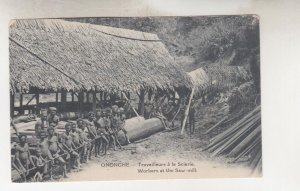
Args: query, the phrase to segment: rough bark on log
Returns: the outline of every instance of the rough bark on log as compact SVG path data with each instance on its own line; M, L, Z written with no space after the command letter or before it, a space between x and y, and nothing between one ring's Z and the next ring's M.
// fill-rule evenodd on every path
M152 118L150 119L141 121L137 120L137 123L132 123L129 125L125 125L124 129L127 131L127 136L131 142L146 138L156 133L164 130L164 128L160 119L156 118ZM127 144L126 140L125 135L121 130L118 134L118 139L122 145L126 145Z

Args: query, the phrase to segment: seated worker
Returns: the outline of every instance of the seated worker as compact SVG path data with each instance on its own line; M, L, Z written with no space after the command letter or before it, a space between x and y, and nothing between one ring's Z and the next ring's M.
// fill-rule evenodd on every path
M17 165L19 169L21 169L24 173L21 174L21 178L22 177L24 181L26 181L26 177L29 173L30 166L31 164L33 168L35 166L30 153L29 147L27 143L27 136L25 135L20 135L19 138L20 142L15 148L16 152L15 153L15 157L16 165Z
M70 164L73 169L77 169L80 168L80 159L79 154L75 151L76 147L73 142L73 138L71 132L71 125L70 123L66 123L65 127L65 131L61 136L60 141L65 150L69 152L68 156L65 158L70 159Z
M42 131L47 132L47 128L49 127L49 124L47 120L47 111L45 110L41 110L41 118L36 122L35 127L35 136L39 138L40 132Z
M102 116L102 112L101 110L97 110L96 113L96 117L95 124L97 131L97 133L100 138L96 145L96 149L99 155L100 155L100 147L102 142L103 151L104 155L107 153L107 149L108 147L109 141L107 137L109 137L109 133L106 131L103 117Z
M49 107L49 113L47 117L47 120L49 124L54 123L56 127L58 124L60 119L59 118L57 114L57 109L54 107Z
M68 177L66 173L67 173L66 168L66 163L65 161L60 154L62 154L66 153L62 147L60 145L58 141L58 139L56 135L54 135L54 129L53 127L49 127L48 130L48 136L49 150L53 158L58 161L62 170L63 176L63 177L67 178ZM50 177L51 179L53 178L52 171L51 169L50 173Z
M42 152L40 148L37 148L36 151L36 155L34 156L32 156L33 161L36 167L35 172L36 173L34 177L35 180L38 181L43 181L44 177L48 172L48 167L47 163L48 161L42 156Z
M83 150L81 154L80 155L80 162L82 163L86 163L88 158L88 154L90 147L90 139L88 137L88 133L89 133L86 127L86 125L83 120L84 119L79 118L77 121L77 125L79 134L80 142L82 142L84 146L83 145Z

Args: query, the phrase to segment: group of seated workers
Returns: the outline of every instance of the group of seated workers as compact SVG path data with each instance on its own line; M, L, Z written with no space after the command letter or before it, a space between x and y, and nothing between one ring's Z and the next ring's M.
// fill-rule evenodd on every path
M27 136L21 133L18 135L19 141L14 147L15 153L12 163L13 168L17 170L21 176L22 180L26 181L29 174L34 175L39 177L38 181L42 181L47 176L51 179L53 179L53 169L56 164L59 168L62 174L60 176L66 177L70 169L81 169L81 164L86 163L93 158L92 156L98 157L107 153L107 149L111 147L115 151L117 146L122 149L122 147L118 139L118 132L123 130L127 143L131 143L127 136L127 132L124 128L126 118L124 113L124 109L115 105L110 108L103 109L99 109L94 113L89 111L87 119L77 119L77 121L67 121L64 126L64 131L59 133L59 119L55 107L51 107L47 110L41 110L41 118L35 123L35 136L37 140L37 144L34 150L30 149L27 140Z

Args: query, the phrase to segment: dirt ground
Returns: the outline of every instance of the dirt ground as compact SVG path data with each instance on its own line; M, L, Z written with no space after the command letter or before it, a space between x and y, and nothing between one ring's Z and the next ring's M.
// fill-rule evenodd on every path
M251 170L242 164L230 164L227 159L221 157L213 158L207 153L201 150L209 143L210 135L203 135L203 133L214 123L224 116L224 112L220 111L220 106L216 105L217 106L207 106L198 111L197 116L198 114L195 132L191 136L186 130L183 139L180 135L180 131L179 124L175 124L176 130L168 132L160 132L139 143L133 143L124 147L125 150L109 151L108 155L99 158L95 158L87 164L84 164L82 170L78 172L73 172L69 174L69 178L61 179L61 181L79 181L102 180L115 180L138 179L155 179L166 178L170 179L183 178L217 178L248 177L259 176L255 174L251 174ZM193 167L198 171L194 173L175 173L141 174L136 171L140 168L139 163L166 163L169 162L174 162L193 163ZM108 163L129 163L129 167L105 167L103 166ZM156 169L152 167L146 169ZM188 167L181 167L186 169Z

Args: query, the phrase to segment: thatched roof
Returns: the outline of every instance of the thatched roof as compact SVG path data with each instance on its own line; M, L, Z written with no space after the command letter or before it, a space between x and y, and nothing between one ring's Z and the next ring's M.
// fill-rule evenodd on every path
M194 70L190 72L188 72L188 74L191 78L192 83L195 88L195 92L197 93L206 92L210 90L212 88L225 88L223 87L231 88L236 86L251 79L251 75L249 73L244 67L240 66L231 66L215 64L210 64Z
M204 66L203 69L207 74L209 77L210 84L213 84L214 86L223 87L233 87L241 83L248 81L252 78L250 72L246 70L243 66L231 66L216 64L211 64Z
M40 20L16 20L11 23L10 30L10 86L11 92L28 91L32 88L54 91L59 89L74 90L84 89L89 90L95 89L109 92L114 91L138 91L142 88L161 89L172 89L175 87L191 87L190 78L174 60L155 34L151 34L137 31L110 27L50 19L42 19Z
M192 71L188 73L191 78L192 83L195 88L195 92L198 92L206 88L209 84L209 77L205 71L201 68L199 68L197 69Z

